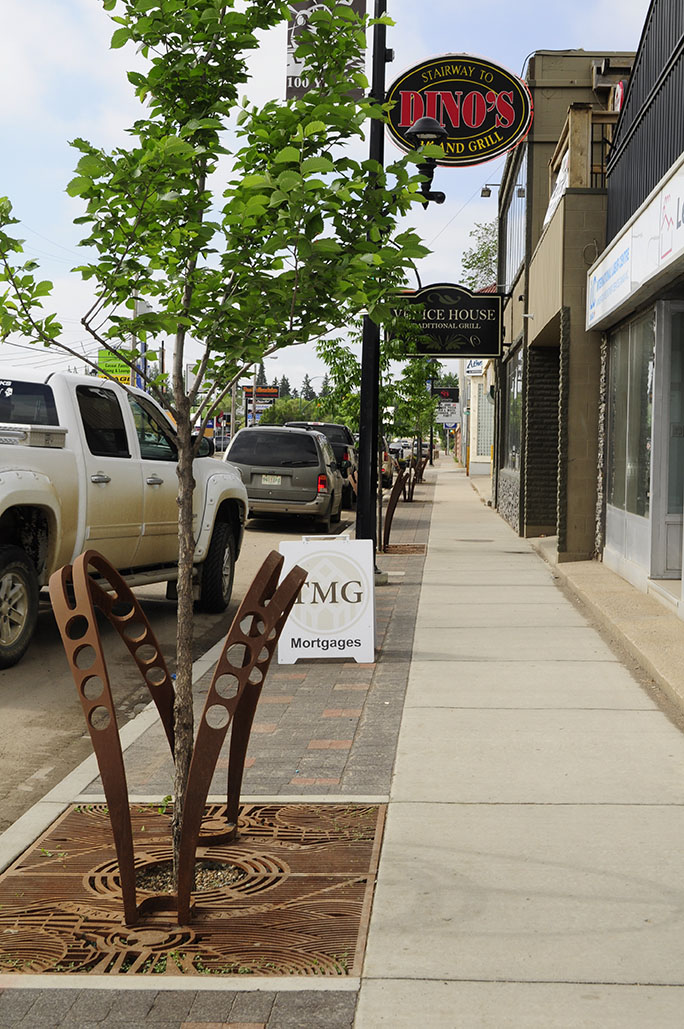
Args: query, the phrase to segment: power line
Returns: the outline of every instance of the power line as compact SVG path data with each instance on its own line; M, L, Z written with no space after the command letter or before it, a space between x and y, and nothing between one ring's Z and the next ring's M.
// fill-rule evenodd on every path
M442 227L436 235L430 241L428 245L431 246L462 212L465 209L481 190L484 183L480 184L466 201ZM497 174L501 169L501 161L493 171Z

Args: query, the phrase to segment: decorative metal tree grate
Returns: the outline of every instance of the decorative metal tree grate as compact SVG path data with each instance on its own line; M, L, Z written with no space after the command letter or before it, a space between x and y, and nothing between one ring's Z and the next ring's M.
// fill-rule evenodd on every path
M158 710L173 755L174 749L173 709L174 687L159 645L142 608L120 575L103 556L91 549L52 575L49 585L53 608L80 699L101 775L116 850L126 925L133 926L143 914L169 905L169 895L148 896L138 905L133 840L127 783L113 697L96 616L96 607L111 622L130 652ZM231 625L209 689L192 754L180 838L176 903L179 925L190 922L195 859L207 795L223 742L232 723L228 767L227 802L223 826L215 826L203 844L234 840L244 765L255 710L278 639L307 574L296 565L278 587L284 557L272 550L257 573Z

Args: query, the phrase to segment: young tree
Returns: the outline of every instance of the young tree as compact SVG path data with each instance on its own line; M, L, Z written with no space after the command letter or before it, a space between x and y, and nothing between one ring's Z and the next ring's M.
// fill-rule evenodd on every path
M130 131L131 145L108 152L83 138L73 141L81 159L66 192L83 200L84 246L91 248L78 272L93 285L93 302L81 321L91 338L134 364L138 355L129 340L151 341L165 334L174 338L169 394L163 397L178 426L179 540L174 841L178 843L193 736L191 673L194 539L192 529L193 464L204 425L240 373L273 349L318 338L347 323L364 308L379 321L389 310L388 284L402 278L405 266L426 252L413 231L396 232L396 222L416 198L418 184L407 168L417 159L410 154L386 169L353 157L346 148L370 117L383 117L380 108L369 98L350 99L350 84L368 90L363 74L349 71L350 61L365 44L366 17L357 17L345 2L317 7L297 47L311 83L319 83L302 98L255 107L239 101L238 90L247 77L246 56L259 45L257 33L287 19L288 5L282 0L102 0L116 25L111 47L134 46L148 63L127 75L144 107ZM22 258L23 246L7 228L15 222L8 199L0 202L0 280L6 284L0 307L0 333L18 332L39 343L68 351L57 317L42 310L53 286L36 276L36 261ZM219 160L227 162L228 124L237 110L239 127L228 182L221 182ZM189 341L201 349L191 388L186 388L184 372ZM161 400L164 381L147 378L147 388ZM149 300L140 314L135 297ZM157 356L148 345L148 360Z
M496 219L488 223L476 223L474 229L470 231L469 236L476 243L473 247L464 251L461 260L462 269L467 273L462 276L462 283L474 292L497 284L498 223Z

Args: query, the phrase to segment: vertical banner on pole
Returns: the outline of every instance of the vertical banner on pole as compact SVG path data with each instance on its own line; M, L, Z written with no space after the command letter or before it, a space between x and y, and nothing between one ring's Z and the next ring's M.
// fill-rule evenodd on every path
M289 4L290 12L287 35L287 64L286 99L302 97L313 85L306 76L303 62L294 57L303 32L310 27L311 15L320 10L329 8L334 4L341 4L350 8L356 14L360 16L366 14L366 0L327 0L323 3L318 0L295 0ZM365 67L365 55L361 51L354 63L349 69L350 75L357 71L363 72ZM355 87L349 89L349 96L357 98L362 97L363 90ZM317 83L318 87L325 83Z

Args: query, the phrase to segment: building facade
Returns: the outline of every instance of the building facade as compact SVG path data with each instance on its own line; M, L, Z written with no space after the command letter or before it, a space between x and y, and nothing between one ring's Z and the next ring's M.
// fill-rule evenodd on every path
M660 593L682 614L682 550L684 490L684 4L653 0L648 13L607 166L607 243L587 275L586 327L590 333L599 333L602 377L598 439L600 461L596 531L597 545L606 563L639 588Z
M605 246L606 204L606 160L617 118L616 99L630 74L634 54L620 52L540 51L530 58L526 77L536 110L529 138L508 155L499 192L499 292L504 293L505 356L498 369L494 499L497 509L521 536L557 536L558 560L589 559L596 549L597 458L601 379L600 334L585 325L587 269Z

